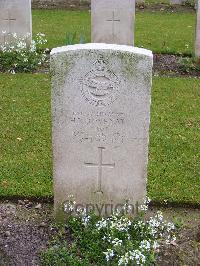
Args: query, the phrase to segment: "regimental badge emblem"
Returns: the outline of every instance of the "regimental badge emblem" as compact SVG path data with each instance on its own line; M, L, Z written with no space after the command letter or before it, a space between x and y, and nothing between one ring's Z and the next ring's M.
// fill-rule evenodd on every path
M95 61L93 67L93 69L88 73L85 76L82 80L81 92L86 101L95 106L100 107L106 106L111 104L112 103L117 99L119 92L120 81L114 73L108 69L107 65L105 61L101 56L100 58Z

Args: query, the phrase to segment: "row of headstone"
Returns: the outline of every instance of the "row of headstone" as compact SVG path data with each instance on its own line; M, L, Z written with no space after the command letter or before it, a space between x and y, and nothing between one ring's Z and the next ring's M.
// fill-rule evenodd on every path
M135 0L122 0L124 1L112 0L109 1L105 0L92 0L91 6L92 8L92 42L105 43L114 43L121 44L134 45L134 31L133 24L134 26L135 6ZM32 36L32 27L31 4L31 0L0 0L0 44L11 43L14 41L13 35L15 32L17 37L25 37L28 44L30 43ZM196 37L195 48L195 56L199 58L200 50L199 46L200 40L200 20L199 16L200 12L198 7L197 9ZM180 0L171 0L175 4L182 1Z
M69 195L74 195L78 207L89 206L100 214L108 214L126 201L133 206L141 204L146 194L146 185L150 114L152 67L153 57L151 51L133 47L133 41L135 0L92 0L92 40L96 43L68 46L53 49L51 53L53 134L54 196L56 214L63 214L63 205L68 199ZM24 0L7 1L3 0L0 4L1 29L4 33L0 36L4 43L10 37L12 32L19 34L31 32L31 12L30 1ZM197 30L200 25L197 21ZM199 29L196 34L199 36Z
M12 43L16 41L14 36L13 38L13 34L17 36L19 38L25 38L28 45L31 41L32 35L32 26L31 5L31 0L1 0L0 3L0 44Z

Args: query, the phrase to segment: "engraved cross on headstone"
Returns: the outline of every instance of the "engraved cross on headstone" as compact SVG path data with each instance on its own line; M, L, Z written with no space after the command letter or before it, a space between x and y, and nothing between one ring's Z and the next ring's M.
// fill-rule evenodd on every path
M99 155L98 163L88 163L84 162L85 166L90 167L98 167L98 179L97 184L98 182L98 187L96 192L103 193L102 190L102 171L103 167L115 168L113 167L115 167L115 163L111 164L107 164L103 163L103 150L106 148L102 147L98 147Z
M13 21L16 21L16 18L12 18L12 15L11 17L9 10L8 13L8 18L3 19L3 20L8 22L8 28L9 28L8 32L9 30L8 34L11 34L11 26L13 25L11 25Z
M8 32L6 31L3 36L4 36L4 44L6 40L5 41L6 35L12 35L10 34L15 32L12 32L11 27L12 29L12 24L15 20L16 22L16 18L13 18L8 10L8 14L7 18L3 18L4 21L8 22Z
M115 32L115 22L120 22L120 19L116 19L115 17L115 13L113 10L112 14L112 18L105 21L112 22L112 32L113 38L114 40Z

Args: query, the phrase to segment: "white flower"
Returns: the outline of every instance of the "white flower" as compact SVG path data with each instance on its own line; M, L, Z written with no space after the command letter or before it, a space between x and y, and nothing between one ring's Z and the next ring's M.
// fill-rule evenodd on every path
M139 208L139 210L143 211L147 211L148 210L148 206L144 205L141 205Z
M10 71L11 74L16 74L14 70L13 69L11 70Z
M117 238L116 237L113 241L112 239L112 244L115 246L121 246L122 244L122 240L121 240Z
M150 250L151 246L150 242L147 240L143 240L140 244L140 248L146 250Z
M16 33L12 33L12 35L16 40L17 38L17 34Z
M169 222L168 224L167 222L167 232L171 232L170 231L175 229L175 227L173 223Z
M31 33L29 32L27 32L26 36L27 38L31 36Z
M153 244L153 246L152 246L155 251L158 247L159 249L159 245L157 241L154 241Z
M118 265L127 265L130 261L134 262L138 265L144 265L142 264L146 262L146 257L142 254L140 250L132 250L134 251L130 251L126 253L124 254L126 255L121 256L118 262Z
M103 228L107 227L107 223L106 219L102 218L103 219L96 223L96 225L97 229L100 230Z
M123 256L121 256L118 262L118 265L127 265L129 261L129 254L127 253Z
M110 249L107 249L107 252L104 252L102 253L106 255L106 261L109 261L113 256L114 258L114 251Z
M159 221L162 221L163 219L163 215L161 211L157 211L157 212L156 216Z
M90 220L90 216L88 215L84 216L82 218L83 225L86 227L88 224Z
M139 210L147 212L146 211L148 210L148 206L151 200L150 198L146 197L144 200L144 204L142 204L139 208Z

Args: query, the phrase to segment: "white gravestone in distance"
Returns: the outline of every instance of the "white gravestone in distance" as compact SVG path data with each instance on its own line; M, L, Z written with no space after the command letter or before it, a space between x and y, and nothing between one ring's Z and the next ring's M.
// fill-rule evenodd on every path
M51 53L52 95L53 133L54 189L55 210L58 214L63 204L67 200L69 195L73 195L77 203L83 205L91 204L96 208L102 208L101 214L107 212L103 208L109 205L114 207L127 201L132 204L141 203L146 194L146 182L148 151L152 70L152 52L147 50L128 46L97 43L99 44L86 44L69 46L53 49Z
M31 0L1 0L0 3L0 44L11 43L15 42L15 40L12 35L12 34L16 33L18 37L23 37L29 35L27 39L27 44L31 43L32 27L31 6Z
M195 56L199 61L200 57L200 0L198 0L197 9L197 13L196 28L196 34L195 49Z
M126 45L133 45L134 41L134 30L135 8L135 0L91 0L91 8L92 30L92 42L97 43L121 44Z
M170 4L173 5L181 5L183 2L183 0L170 0Z

